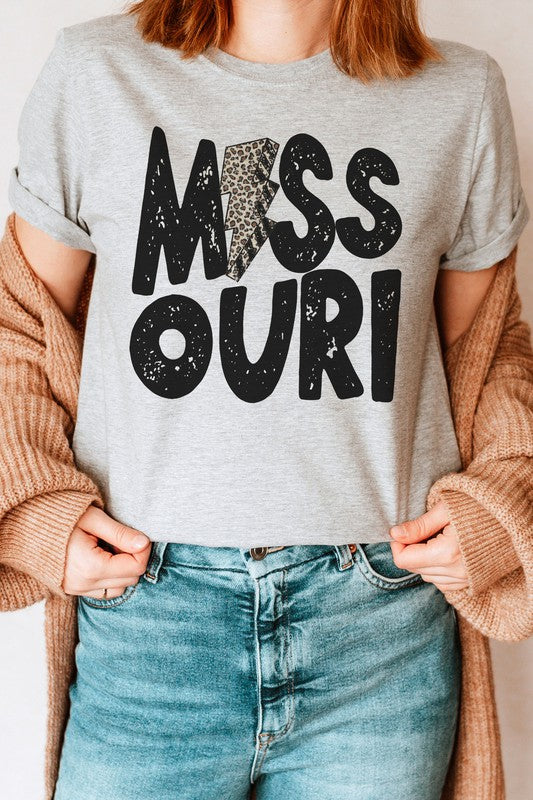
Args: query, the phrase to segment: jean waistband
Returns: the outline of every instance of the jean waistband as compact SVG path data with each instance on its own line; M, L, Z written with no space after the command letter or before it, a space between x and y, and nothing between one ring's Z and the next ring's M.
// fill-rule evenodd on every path
M239 548L209 546L169 542L153 542L150 556L145 575L145 579L156 582L160 568L165 564L191 566L207 569L218 569L249 572L257 578L274 570L284 569L329 554L336 556L337 568L342 571L351 567L356 546L351 544L335 545L294 545L278 547L253 548L249 549Z

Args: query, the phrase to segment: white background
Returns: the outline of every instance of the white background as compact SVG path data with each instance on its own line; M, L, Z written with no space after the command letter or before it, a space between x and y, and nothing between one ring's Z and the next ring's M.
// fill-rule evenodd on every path
M46 684L43 627L43 605L0 616L0 797L4 800L36 800L43 795L42 784L46 711ZM533 2L526 0L425 0L423 6L426 31L431 35L463 42L487 50L500 63L506 77L518 137L522 179L529 205L533 213L533 54L531 32L533 28ZM123 5L112 0L18 0L0 0L0 98L2 141L0 156L0 220L4 220L10 210L7 199L8 173L17 160L16 126L22 105L60 27L97 16L120 11ZM533 673L533 645L532 641L518 644L492 643L496 681L497 700L502 731L508 800L525 800L530 797L533 776L530 765L533 754L533 697L531 677ZM519 286L526 318L533 325L533 225L531 221L522 236L519 248Z

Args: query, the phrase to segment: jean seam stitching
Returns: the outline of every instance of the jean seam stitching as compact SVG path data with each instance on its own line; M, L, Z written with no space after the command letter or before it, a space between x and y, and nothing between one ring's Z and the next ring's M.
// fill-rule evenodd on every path
M289 703L289 717L285 731L286 733L294 721L295 714L294 691L294 668L292 648L292 639L290 627L290 617L288 607L288 598L287 583L288 571L284 569L283 578L282 593L286 619L286 636L287 658L287 667L288 671L287 680L287 692Z
M254 783L255 777L259 774L264 756L264 754L258 764L258 758L264 736L262 732L263 717L262 696L261 648L259 633L260 593L260 586L259 579L254 579L254 634L256 674L256 692L258 716L256 734L256 741L254 749L254 757L252 763L250 775L250 783Z
M393 590L402 588L423 581L420 575L416 573L411 574L402 578L394 579L389 579L385 578L372 569L365 554L360 552L360 547L356 552L356 562L362 575L370 584L386 590Z
M85 596L80 596L82 601L88 605L95 608L102 609L113 608L121 605L129 600L133 596L139 584L134 584L131 591L116 598L110 598L109 600L102 603L96 603L92 601L98 598L88 598Z
M147 566L143 576L147 581L154 584L158 581L160 571L163 566L168 543L166 542L155 541L152 545L151 551Z
M286 586L287 569L283 571L284 577L282 587L282 596L285 610L286 626L285 642L287 649L288 670L287 677L287 694L289 707L288 716L288 720L281 730L269 733L269 744L277 740L288 733L295 719L294 690L294 671L292 659L292 639L290 635L290 621L288 613Z
M273 736L269 735L268 737L264 737L264 748L262 743L260 746L260 748L262 751L259 763L255 765L256 767L253 773L259 775L261 771L266 755L269 749L270 745L274 738Z
M332 550L313 557L307 559L303 561L299 561L295 563L282 566L272 569L265 573L263 577L267 575L271 575L281 571L286 571L295 567L301 566L324 558L330 558L332 554L336 558L334 551Z
M166 561L165 566L170 567L184 567L192 569L204 570L218 572L231 572L239 574L249 574L246 569L242 570L234 568L213 567L205 565L200 565L192 564L184 562L180 562Z

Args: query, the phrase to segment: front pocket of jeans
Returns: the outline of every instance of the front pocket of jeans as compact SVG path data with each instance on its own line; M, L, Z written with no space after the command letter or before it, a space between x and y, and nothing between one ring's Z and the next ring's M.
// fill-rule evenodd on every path
M358 543L354 554L355 562L364 578L378 588L389 590L399 589L420 584L423 580L420 574L408 571L397 566L394 562L392 551L388 541L373 543Z
M121 605L127 602L133 595L137 589L139 584L138 583L133 585L127 586L123 593L118 596L111 598L94 598L90 596L79 595L79 600L88 605L94 608L103 609L113 608Z

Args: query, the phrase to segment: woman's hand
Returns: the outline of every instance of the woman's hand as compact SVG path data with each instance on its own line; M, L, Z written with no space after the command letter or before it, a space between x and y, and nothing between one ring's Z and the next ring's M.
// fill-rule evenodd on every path
M151 541L145 534L118 522L96 506L90 506L80 519L70 536L67 548L65 572L62 587L66 594L90 596L101 599L104 595L103 589L107 589L106 598L112 598L121 595L127 586L136 584L146 568L150 552ZM110 551L101 546L98 539L110 545Z
M390 543L395 564L400 568L420 574L424 581L433 583L439 590L444 591L468 588L468 579L466 569L459 547L456 530L449 521L444 501L439 501L429 511L414 519L391 527L390 533L394 540Z

